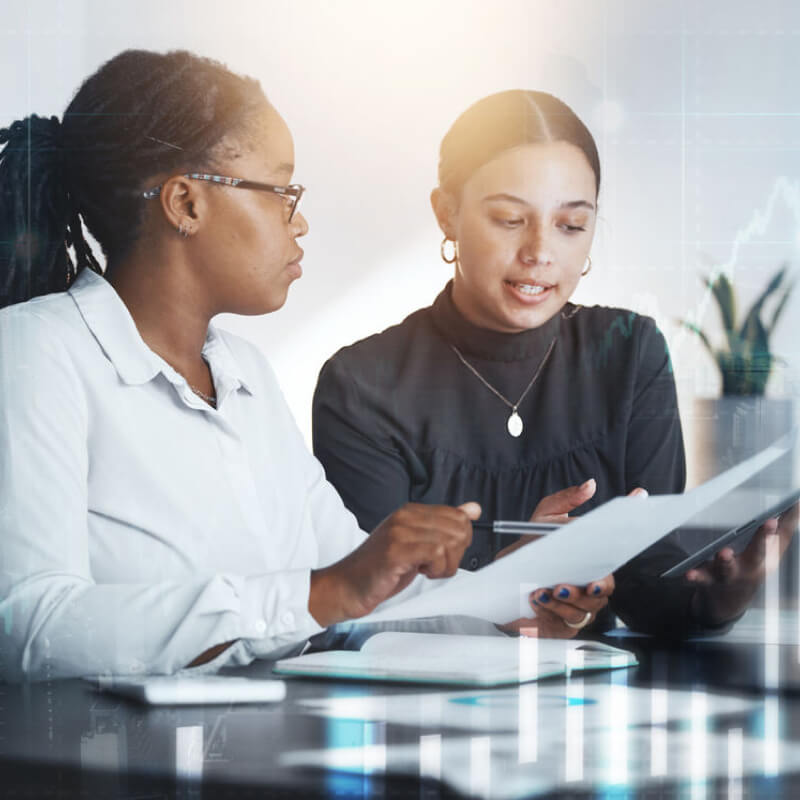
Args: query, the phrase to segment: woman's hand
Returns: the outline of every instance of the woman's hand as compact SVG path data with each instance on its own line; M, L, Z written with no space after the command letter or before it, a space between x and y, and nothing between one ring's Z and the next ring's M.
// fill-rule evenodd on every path
M520 618L501 627L505 630L526 635L553 638L574 638L582 628L591 623L596 616L608 603L608 599L615 589L614 575L609 575L584 587L561 584L552 589L540 589L531 594L530 601L537 616L530 618ZM574 520L568 514L589 500L596 492L596 483L594 479L589 479L582 484L572 486L543 498L534 511L530 521L565 524ZM497 558L507 555L522 546L541 537L534 535L520 537L518 541L500 551ZM647 496L647 491L641 487L630 491L629 496Z
M607 605L609 596L613 593L615 586L613 574L591 583L584 587L561 584L551 589L538 589L530 595L530 602L536 613L534 618L521 618L501 627L505 630L527 636L537 636L545 638L572 638L579 634L580 630L591 623L598 613Z
M530 519L531 522L563 524L573 521L569 513L590 499L596 491L596 483L594 479L590 479L579 485L574 485L545 497L539 502ZM498 552L494 560L506 556L520 547L540 538L538 534L521 535L519 539Z
M798 503L776 519L770 519L762 525L743 551L737 556L730 547L724 548L701 567L689 570L685 578L699 587L693 599L693 609L700 618L712 624L722 624L736 617L746 609L766 575L776 568L798 526L799 508Z
M445 578L455 574L464 552L472 540L472 521L479 518L481 511L478 503L466 503L458 508L410 503L387 517L357 549L335 564L311 573L309 611L319 624L325 627L347 619L356 619L369 613L379 604L408 586L419 573L431 578Z
M572 486L543 498L537 505L530 519L531 522L564 524L573 520L569 515L572 511L592 498L596 491L596 481L591 478L581 484Z

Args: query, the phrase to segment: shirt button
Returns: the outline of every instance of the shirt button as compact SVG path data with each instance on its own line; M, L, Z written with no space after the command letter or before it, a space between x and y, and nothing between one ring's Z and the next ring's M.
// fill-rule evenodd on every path
M292 612L287 611L282 614L280 619L283 626L287 628L291 628L294 624L294 616Z
M265 620L258 620L254 626L255 632L260 635L262 635L265 633L267 626Z
M469 560L468 564L469 568L473 570L477 568L479 564L479 560L477 556L472 556Z

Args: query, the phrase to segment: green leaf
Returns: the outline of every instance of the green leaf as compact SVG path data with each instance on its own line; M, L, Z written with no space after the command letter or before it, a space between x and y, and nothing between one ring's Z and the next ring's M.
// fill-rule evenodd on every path
M746 394L763 394L770 374L773 358L769 351L769 335L760 318L757 314L750 314L748 318L747 327L743 334L743 350Z
M742 332L750 323L751 318L760 316L761 309L769 296L779 288L783 280L787 268L784 264L772 278L765 289L752 306L742 327Z
M747 317L746 326L742 332L742 353L746 361L752 366L766 355L769 356L769 335L760 318L757 314L752 314Z
M679 324L696 334L701 340L712 356L716 356L714 350L706 334L695 324L687 320L677 320Z
M785 270L785 265L772 278L765 289L751 307L747 314L740 330L740 334L743 344L743 351L751 355L755 348L769 351L769 335L760 319L760 315L763 305L770 295L780 286Z
M712 280L709 276L704 279L706 286L711 290L719 308L725 334L729 341L736 328L736 310L735 293L732 284L728 278L724 273L720 273Z
M795 286L795 282L791 282L785 289L776 307L769 325L768 331L771 336L781 315Z
M785 263L776 272L748 311L740 328L736 329L736 313L735 290L727 276L721 273L711 277L703 277L705 284L713 294L719 308L727 339L728 349L713 352L709 340L697 326L682 320L681 324L701 337L706 347L711 351L722 374L723 395L763 395L773 366L780 360L770 352L769 345L770 336L785 309L794 286L794 282L782 291L768 326L762 321L761 313L766 302L773 294L781 289L788 267Z
M765 298L780 287L787 269L787 265L783 264L773 277L764 292L763 297Z

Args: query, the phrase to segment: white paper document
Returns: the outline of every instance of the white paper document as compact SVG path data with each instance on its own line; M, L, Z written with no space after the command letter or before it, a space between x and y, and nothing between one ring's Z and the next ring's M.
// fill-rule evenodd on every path
M372 637L358 650L328 650L280 660L275 664L274 671L279 674L424 683L459 684L485 687L524 682L557 676L567 676L573 672L617 669L637 665L637 661L632 653L602 643L572 639L547 639L403 632L383 632Z
M673 530L683 524L792 449L797 436L794 431L759 453L707 482L681 495L615 498L558 530L527 545L475 572L462 572L435 588L388 607L381 607L360 621L371 622L452 614L470 615L501 624L532 614L528 597L533 589L562 583L585 585L614 571Z

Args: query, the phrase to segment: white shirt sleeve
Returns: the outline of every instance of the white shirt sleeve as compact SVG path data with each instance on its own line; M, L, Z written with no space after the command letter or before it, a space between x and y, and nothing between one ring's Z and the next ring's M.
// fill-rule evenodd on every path
M320 553L319 566L323 567L336 562L360 546L368 535L361 530L355 517L345 506L338 492L325 478L324 469L319 461L308 452L311 481L309 492L310 505ZM389 607L440 585L443 579L430 579L420 574L400 592L384 601L380 607Z
M80 377L55 325L27 310L23 314L12 308L0 314L0 677L10 680L79 676L91 674L170 673L178 671L211 646L236 640L256 641L260 651L277 650L322 630L308 614L309 568L256 576L221 574L191 580L167 581L151 584L94 582L90 568L87 493L89 408ZM231 649L231 657L247 660L240 644Z

